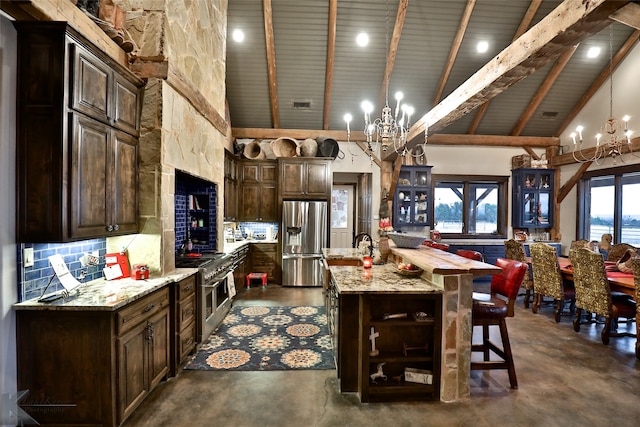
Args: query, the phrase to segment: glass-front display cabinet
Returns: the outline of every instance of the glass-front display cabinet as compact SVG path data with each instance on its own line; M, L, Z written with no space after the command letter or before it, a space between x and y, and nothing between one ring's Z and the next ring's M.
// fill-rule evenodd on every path
M401 230L403 226L428 226L431 222L431 193L432 189L431 184L431 166L406 166L402 165L394 196L393 211L393 227L397 230Z
M554 197L554 169L521 168L512 170L512 228L551 228L553 225Z

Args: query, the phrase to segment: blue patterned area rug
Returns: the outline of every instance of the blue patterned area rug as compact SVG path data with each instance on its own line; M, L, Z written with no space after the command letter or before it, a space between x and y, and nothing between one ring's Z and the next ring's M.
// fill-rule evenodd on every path
M324 370L335 369L331 338L328 332L327 319L324 307L309 306L291 307L234 306L219 327L199 349L183 369L198 370L232 370L255 371L284 370Z

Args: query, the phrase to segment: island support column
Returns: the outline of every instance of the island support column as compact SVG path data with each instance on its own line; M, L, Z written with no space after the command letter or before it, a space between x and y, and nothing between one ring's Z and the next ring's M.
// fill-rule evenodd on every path
M446 402L451 402L469 399L470 395L470 366L472 330L472 304L473 278L472 274L454 275L440 275L434 274L431 281L442 285L444 290L442 316L442 346L440 400Z

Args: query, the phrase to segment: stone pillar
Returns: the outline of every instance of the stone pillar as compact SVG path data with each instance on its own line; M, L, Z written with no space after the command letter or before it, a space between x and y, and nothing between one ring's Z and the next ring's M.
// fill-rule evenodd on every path
M472 306L473 276L468 274L465 275L433 275L433 282L442 284L444 289L442 316L442 347L441 370L440 401L451 402L465 400L470 397L470 372L472 325L471 310Z

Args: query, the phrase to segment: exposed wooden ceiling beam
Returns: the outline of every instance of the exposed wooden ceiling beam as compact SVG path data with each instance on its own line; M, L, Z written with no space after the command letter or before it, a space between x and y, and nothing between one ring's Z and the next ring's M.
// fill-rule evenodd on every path
M501 52L413 125L408 136L408 149L422 142L426 127L431 132L438 132L483 103L499 94L538 69L557 58L568 46L572 46L600 31L611 23L608 16L629 2L597 0L586 2L582 0L566 0L551 13Z
M554 83L573 55L579 45L575 45L564 52L557 61L549 72L540 86L529 102L527 106L516 123L510 134L514 136L520 135L527 124L541 103L549 92Z
M429 135L427 145L446 145L450 146L457 145L487 146L520 147L541 147L558 146L560 142L559 138L551 137L521 136L491 135L445 134Z
M392 37L389 43L387 59L383 79L381 90L378 100L378 105L381 109L385 104L387 96L388 83L391 77L395 63L398 48L404 24L408 4L408 0L399 0L397 12Z
M559 204L561 203L571 190L578 182L584 173L585 173L592 163L593 162L587 162L582 164L578 170L559 190L555 201Z
M439 134L428 136L428 145L456 145L475 146L534 147L550 147L559 146L560 142L558 137L518 136L494 135ZM283 129L259 128L232 128L232 137L243 139L275 139L281 137L288 137L300 140L308 138L329 137L339 141L347 141L347 131L327 130ZM366 140L363 131L351 131L350 140L354 142L361 142Z
M331 102L332 94L333 75L335 52L336 29L337 15L337 0L330 0L329 7L328 37L327 44L327 53L325 79L324 105L323 114L323 129L329 129L330 123Z
M518 28L512 40L512 42L525 33L530 26L540 5L543 0L532 0L525 14L522 19ZM467 133L471 134L475 134L480 123L486 112L491 101L487 101L478 108Z
M625 25L638 29L640 29L640 4L636 3L630 3L625 6L612 14L610 18Z
M452 46L442 74L433 101L433 106L437 105L440 101L458 53L471 17L472 12L476 2L476 0L468 0L455 37Z
M272 124L275 129L280 127L279 107L276 72L275 47L272 16L272 7L271 0L263 0L263 10L265 33L265 39L267 60L267 64L269 88L270 104L271 108Z
M615 70L618 66L631 50L640 37L640 30L635 30L612 58L612 67L610 67L608 63L602 71L583 95L575 106L574 106L556 132L554 136L559 136L564 132L566 128L575 118L597 91L606 81L610 74L611 69Z

